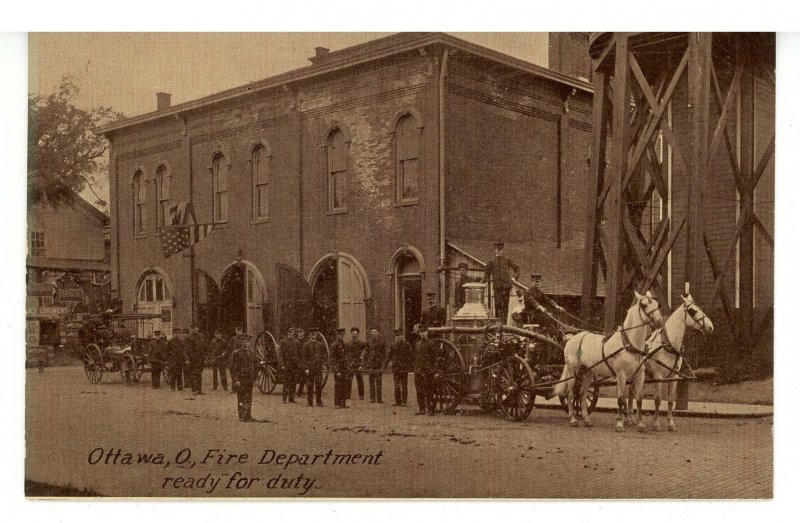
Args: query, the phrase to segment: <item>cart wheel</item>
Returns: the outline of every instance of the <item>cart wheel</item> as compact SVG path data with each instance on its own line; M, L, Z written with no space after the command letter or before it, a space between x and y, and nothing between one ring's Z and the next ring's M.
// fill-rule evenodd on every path
M439 344L438 370L434 376L434 400L435 408L445 413L453 412L460 401L465 391L467 370L460 352L452 343L445 339L437 338L433 340Z
M119 370L122 381L126 384L131 384L135 382L136 364L134 357L129 353L125 353L119 363Z
M322 340L326 348L327 358L322 364L322 379L320 389L323 390L328 380L328 377L331 372L330 358L331 360L330 346L327 341L325 337L322 333L318 333L319 336Z
M134 383L139 382L144 371L145 365L143 361L137 361L133 372L131 376Z
M262 331L256 338L254 345L256 354L260 362L257 374L256 384L259 390L263 394L271 394L277 386L278 380L278 359L277 344L273 336L267 331Z
M506 418L512 421L524 421L530 414L534 405L534 376L532 370L524 359L517 355L510 355L493 371L496 375L495 380L498 403Z
M95 384L99 383L102 379L103 371L102 357L99 347L95 344L88 344L84 350L83 356L84 370L88 380L90 383Z
M588 414L592 414L597 404L599 396L599 385L590 385L590 389L586 398L587 410ZM582 417L582 411L580 405L580 395L582 382L579 378L575 383L573 397L574 411L578 417ZM562 407L566 413L568 411L566 397L561 397L560 400Z

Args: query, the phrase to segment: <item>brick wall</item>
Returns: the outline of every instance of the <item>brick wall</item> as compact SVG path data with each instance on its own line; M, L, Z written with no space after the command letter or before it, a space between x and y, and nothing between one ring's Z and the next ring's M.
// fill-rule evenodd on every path
M548 68L572 76L587 79L591 79L591 62L589 54L589 33L571 32L549 32Z

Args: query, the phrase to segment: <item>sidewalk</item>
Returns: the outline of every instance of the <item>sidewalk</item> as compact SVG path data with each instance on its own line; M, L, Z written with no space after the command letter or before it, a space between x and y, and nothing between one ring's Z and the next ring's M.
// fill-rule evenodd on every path
M758 418L772 416L774 412L773 405L758 405L730 403L697 402L689 401L688 410L675 410L673 414L677 417L731 418ZM601 398L598 401L595 412L617 412L617 398ZM558 397L547 400L537 395L535 404L536 408L553 408L562 409ZM643 399L643 413L650 414L654 409L654 401L650 399ZM662 399L660 407L660 414L665 416L667 407L666 401Z

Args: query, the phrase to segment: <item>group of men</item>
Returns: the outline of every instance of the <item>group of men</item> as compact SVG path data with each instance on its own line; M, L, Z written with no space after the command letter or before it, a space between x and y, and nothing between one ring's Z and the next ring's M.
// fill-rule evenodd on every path
M202 372L205 367L210 366L213 372L213 389L217 390L220 381L223 389L227 391L226 368L230 366L231 345L241 344L244 339L241 329L237 329L237 335L229 341L223 338L221 332L217 331L212 339L207 342L206 337L201 333L198 325L192 324L191 329L175 328L173 339L167 340L166 335L158 330L154 330L154 338L149 348L148 357L152 370L151 375L152 388L160 388L162 370L166 364L169 369L168 384L172 390L180 390L189 385L194 395L202 395Z

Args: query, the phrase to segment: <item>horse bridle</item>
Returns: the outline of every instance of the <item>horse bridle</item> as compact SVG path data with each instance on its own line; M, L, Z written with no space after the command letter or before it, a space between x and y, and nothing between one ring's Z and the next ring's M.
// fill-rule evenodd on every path
M639 305L638 309L639 315L641 320L645 321L645 324L653 329L659 328L658 327L659 322L652 317L650 312L646 311L642 302L644 300L639 300L638 306ZM658 301L653 298L647 298L653 301L655 301L658 305ZM655 311L658 311L658 307L656 307ZM646 316L647 320L643 317ZM644 316L641 316L643 312Z
M706 326L705 320L707 319L707 315L704 313L702 313L702 317L699 319L695 316L701 312L698 308L694 307L694 301L688 300L684 305L685 311L685 315L687 314L705 330Z

